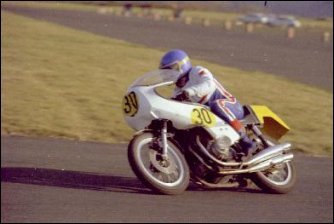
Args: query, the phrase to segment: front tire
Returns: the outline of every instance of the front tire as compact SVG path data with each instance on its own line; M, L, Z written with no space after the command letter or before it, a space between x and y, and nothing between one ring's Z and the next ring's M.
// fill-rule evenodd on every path
M168 157L167 161L162 159L160 152L156 149L151 149L152 142L156 140L152 133L147 132L136 136L133 138L128 147L128 160L133 171L140 180L147 186L159 193L171 195L181 194L185 191L189 184L190 179L189 168L185 160L183 155L175 144L169 139L167 140L168 148Z

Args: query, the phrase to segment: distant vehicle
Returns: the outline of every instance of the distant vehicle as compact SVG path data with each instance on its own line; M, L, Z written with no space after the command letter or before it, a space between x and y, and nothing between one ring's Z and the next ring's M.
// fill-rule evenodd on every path
M300 27L301 25L300 21L295 18L296 17L290 16L282 16L284 15L280 16L269 17L268 22L267 20L267 25L272 26L281 26L286 27L284 26L291 27Z
M251 13L253 14L249 14L239 17L238 20L244 23L258 23L265 24L267 23L269 18L265 15L260 13Z

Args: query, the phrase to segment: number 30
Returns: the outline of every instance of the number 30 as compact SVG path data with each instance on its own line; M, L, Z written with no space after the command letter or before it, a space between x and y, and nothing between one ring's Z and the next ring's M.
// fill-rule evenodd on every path
M214 115L213 115L207 110L203 108L196 108L192 110L192 122L195 124L209 126L213 125L214 121Z

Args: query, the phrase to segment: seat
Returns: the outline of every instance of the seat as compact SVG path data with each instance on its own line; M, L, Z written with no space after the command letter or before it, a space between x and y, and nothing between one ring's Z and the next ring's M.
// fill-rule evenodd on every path
M260 124L260 122L249 105L243 105L244 114L244 118L239 121L245 126L249 124L256 124L256 125Z

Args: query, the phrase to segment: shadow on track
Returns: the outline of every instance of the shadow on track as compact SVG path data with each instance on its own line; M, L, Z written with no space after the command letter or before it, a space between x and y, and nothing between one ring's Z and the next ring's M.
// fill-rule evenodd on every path
M53 186L69 188L92 190L117 192L132 193L151 194L155 194L143 185L138 179L129 177L125 177L109 175L100 175L100 174L74 171L38 168L12 167L6 167L1 169L1 182L7 182L29 184L39 185L46 186Z
M38 168L14 167L5 167L1 169L1 182L6 182L28 184L47 186L52 186L68 188L115 192L128 193L153 194L158 194L145 187L137 178L108 175L103 175L94 173L75 171ZM192 182L186 191L219 191L217 190L229 191L255 193L264 193L257 189L242 188L242 189L233 187L231 188L226 188L208 189L199 187Z

